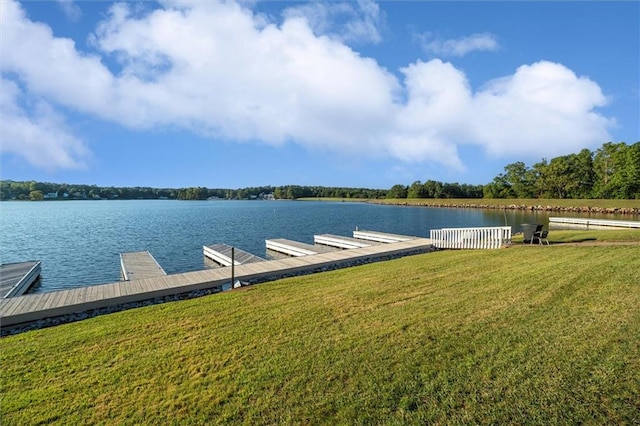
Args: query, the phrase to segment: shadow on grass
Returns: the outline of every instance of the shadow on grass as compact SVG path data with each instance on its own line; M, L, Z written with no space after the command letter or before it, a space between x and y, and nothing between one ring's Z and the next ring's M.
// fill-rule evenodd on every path
M565 242L580 242L593 241L597 241L597 238L595 237L585 237L581 238L573 238Z

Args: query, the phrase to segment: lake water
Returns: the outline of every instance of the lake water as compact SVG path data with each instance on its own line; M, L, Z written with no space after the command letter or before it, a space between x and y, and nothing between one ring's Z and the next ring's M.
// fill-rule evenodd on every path
M285 238L313 244L313 235L326 233L350 236L355 228L408 235L428 237L430 229L446 227L462 227L512 225L517 233L522 223L547 223L548 212L533 212L389 206L347 202L301 201L221 201L123 200L119 201L6 202L0 203L0 263L42 260L42 279L30 292L43 292L118 281L120 277L119 253L149 250L168 274L204 269L208 266L203 259L202 246L218 243L228 244L262 257L266 257L265 239Z

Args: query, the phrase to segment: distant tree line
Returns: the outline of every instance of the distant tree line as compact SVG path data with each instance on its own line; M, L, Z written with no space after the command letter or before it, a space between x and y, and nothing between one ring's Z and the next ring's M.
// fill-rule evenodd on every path
M357 188L331 187L313 186L308 186L288 185L274 188L273 192L274 198L279 199L314 198L336 198L359 199L369 199L384 198L388 190Z
M399 185L395 185L387 192L386 197L391 199L400 198L483 198L483 185L474 185L454 183L444 183L439 181L429 180L425 182L416 181L409 186Z
M169 199L192 200L219 199L273 199L326 198L357 199L407 198L597 198L640 199L640 141L630 146L623 142L618 143L608 142L594 152L584 149L578 153L543 160L529 168L522 162L508 164L501 173L486 185L474 185L442 182L431 180L414 182L410 185L397 184L389 189L375 189L292 185L251 187L239 189L214 189L203 187L180 188L120 187L99 187L95 185L64 184L30 181L19 182L10 180L0 180L0 200L87 199Z
M494 178L492 182L484 186L484 198L546 198L559 199L563 198L576 199L580 198L627 199L640 199L640 141L630 146L623 142L617 143L608 142L594 152L584 148L577 154L571 154L554 158L549 161L545 159L529 168L523 162L515 162L504 167L505 172Z
M64 184L44 182L1 180L0 185L0 200L44 200L125 199L176 199L183 200L234 199L238 200L255 199L295 199L307 197L318 198L352 198L356 199L381 198L385 197L387 190L351 188L289 185L276 187L271 186L251 187L236 189L231 189L196 187L174 189L168 188L163 189L146 187L100 187L93 185Z
M288 185L275 187L271 186L251 187L239 189L212 189L201 187L186 188L178 190L177 198L187 200L200 200L213 198L226 199L264 199L268 198L279 199L320 198L348 198L359 199L384 198L387 192L386 190L358 188L351 188L312 186Z
M61 199L143 199L176 198L178 191L174 189L142 187L99 187L95 185L57 183L30 181L22 181L0 180L0 200Z
M425 182L417 181L408 186L400 184L395 185L387 191L386 198L522 198L526 199L543 198L555 199L568 198L640 199L640 141L633 144L607 142L594 152L584 148L578 153L553 158L549 160L545 159L529 168L522 162L511 163L504 167L505 173L500 174L486 185L473 185L453 183L446 183L430 180Z

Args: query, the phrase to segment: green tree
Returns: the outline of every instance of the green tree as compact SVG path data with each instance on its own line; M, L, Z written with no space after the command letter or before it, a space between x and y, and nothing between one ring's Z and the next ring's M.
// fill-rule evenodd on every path
M617 143L609 142L604 144L596 153L593 162L596 179L594 189L596 198L624 198L623 190L620 188L624 186L624 169L626 165L626 151L629 147L623 142Z
M640 142L637 142L627 148L624 160L624 165L621 174L622 178L621 191L620 195L628 199L640 199Z
M515 162L504 167L505 172L504 177L505 184L509 187L508 194L510 196L518 198L533 198L534 193L531 181L532 175L530 171L523 162Z
M39 201L43 200L43 192L40 190L31 190L29 194L29 199L32 201Z
M533 182L532 186L534 193L534 197L541 198L554 198L553 190L553 185L551 181L551 172L549 163L546 158L541 160L543 161L534 164L531 169L531 181Z
M461 198L463 197L463 193L460 185L456 182L452 183L446 183L443 185L442 196L445 198Z
M426 194L426 198L442 198L443 185L440 181L428 180L423 184Z
M388 192L386 198L393 199L407 198L408 193L408 189L406 186L399 184L395 184Z
M593 189L595 177L593 162L593 153L587 149L583 149L577 154L572 155L571 157L573 164L574 172L573 177L577 183L573 194L571 194L571 198L592 198L593 194Z
M426 196L426 191L424 187L420 181L415 181L409 186L407 194L407 198L425 198Z
M505 174L500 174L494 178L492 182L488 184L483 187L483 198L514 198L515 194Z

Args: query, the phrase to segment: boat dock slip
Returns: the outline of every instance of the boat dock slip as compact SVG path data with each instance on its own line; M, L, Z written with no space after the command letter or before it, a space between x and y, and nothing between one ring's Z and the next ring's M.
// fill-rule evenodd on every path
M272 250L276 252L287 254L287 255L296 257L331 252L335 250L328 247L318 246L286 239L272 239L268 240L265 240L267 250Z
M347 249L367 247L372 245L376 243L371 242L367 242L353 238L328 234L323 234L319 235L314 235L314 240L315 244L319 244L343 249Z
M203 246L203 252L205 257L223 266L231 266L232 262L232 247L225 244L216 244L209 246ZM235 265L240 265L250 263L266 261L266 260L237 248L233 248L234 252L233 259Z
M0 299L0 322L3 328L33 321L97 309L115 307L122 304L139 302L201 290L221 288L230 284L231 266L212 269L167 275L126 282L118 282L45 293L30 294L6 299ZM431 251L432 247L431 240L421 238L408 241L388 244L381 244L363 248L347 250L335 250L330 252L300 257L292 257L280 260L269 260L235 266L235 279L248 282L261 282L280 278L286 275L318 272L328 268L343 268L355 265L359 262L370 262L384 260L394 256L401 256Z
M408 241L417 237L394 234L372 231L355 230L353 233L353 237L357 239L362 240L373 241L383 243L391 243L403 241Z
M0 265L0 298L9 298L22 295L36 282L40 275L41 271L41 261L27 261L29 262L12 263Z
M615 220L595 219L580 218L558 217L549 217L549 226L560 227L587 229L596 229L633 228L640 229L640 221Z
M121 269L123 280L128 281L154 277L167 275L166 273L151 254L147 251L138 252L120 253Z

